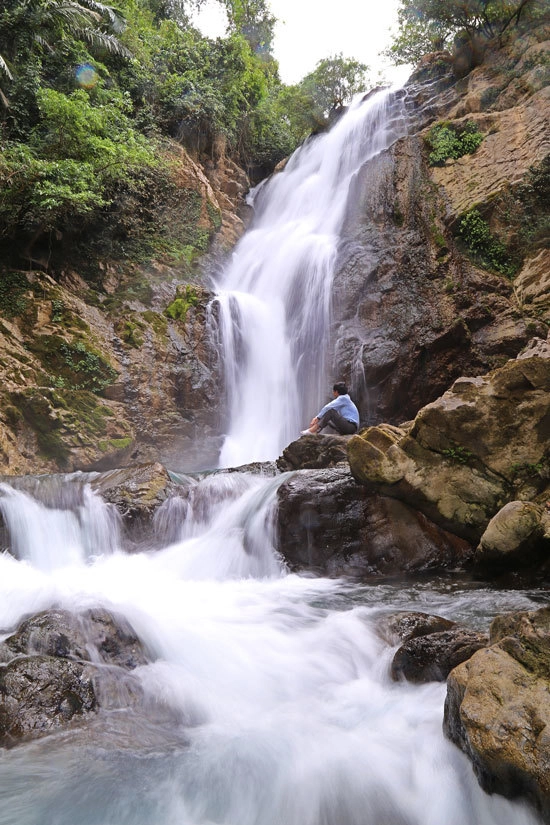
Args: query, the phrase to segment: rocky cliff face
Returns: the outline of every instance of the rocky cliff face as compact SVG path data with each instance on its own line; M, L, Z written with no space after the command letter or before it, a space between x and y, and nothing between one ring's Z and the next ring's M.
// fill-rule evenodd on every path
M408 82L406 103L415 132L366 164L354 184L354 196L341 246L335 288L335 373L348 378L367 424L382 421L397 423L412 417L422 405L438 397L459 375L478 375L516 355L534 334L545 337L550 315L548 284L548 206L550 179L548 174L550 99L549 78L550 44L547 31L519 38L502 50L487 54L484 64L459 81L438 55ZM467 125L483 137L475 152L430 165L429 137L434 126L443 125L456 134Z
M0 468L6 474L113 468L138 461L161 460L174 470L213 466L217 457L220 408L220 378L214 319L207 318L210 295L193 259L210 244L209 262L212 267L233 245L245 226L239 215L248 186L244 173L224 156L204 169L180 147L174 147L177 176L181 197L165 220L180 222L185 245L180 261L155 261L145 264L95 261L96 276L90 278L88 262L82 261L83 275L71 268L57 273L3 271L0 292L0 370L1 382L0 429Z

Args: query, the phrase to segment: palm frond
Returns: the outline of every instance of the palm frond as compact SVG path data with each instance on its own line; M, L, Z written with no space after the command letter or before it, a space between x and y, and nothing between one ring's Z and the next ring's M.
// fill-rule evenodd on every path
M108 34L89 28L85 28L74 32L92 46L102 48L112 54L128 58L130 58L134 55L113 35Z
M87 10L95 12L103 18L107 18L112 28L115 33L121 33L126 27L126 21L121 13L113 8L112 6L102 3L97 0L79 0L79 4L87 9Z

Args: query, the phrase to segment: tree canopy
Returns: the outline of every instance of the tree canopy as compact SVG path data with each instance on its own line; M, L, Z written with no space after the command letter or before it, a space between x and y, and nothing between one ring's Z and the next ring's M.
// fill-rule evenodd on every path
M523 20L536 18L548 13L546 0L400 0L398 11L398 30L389 49L385 53L397 63L417 63L424 54L448 48L457 36L462 37L482 36L488 39L502 36L509 27L520 24Z
M0 15L0 242L9 248L36 243L40 239L93 232L108 222L126 250L132 242L129 233L145 238L156 197L172 197L168 140L178 141L197 154L213 154L221 145L236 160L259 175L268 174L281 159L291 153L312 130L324 125L330 112L346 103L364 85L366 66L338 55L323 61L300 83L289 87L280 82L278 66L271 53L275 20L266 0L217 0L228 12L227 36L213 40L204 36L191 24L192 12L203 0L117 0L116 7L94 0L3 0Z

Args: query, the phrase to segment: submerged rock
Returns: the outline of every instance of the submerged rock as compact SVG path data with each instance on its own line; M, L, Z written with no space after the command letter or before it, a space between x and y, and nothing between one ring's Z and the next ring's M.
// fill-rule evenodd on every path
M23 737L36 736L67 725L75 718L98 710L131 707L142 698L141 684L127 672L151 660L133 629L124 618L114 616L103 608L97 608L78 614L59 609L45 611L22 622L15 633L8 637L0 648L0 657L5 663L0 666L0 746L11 746Z
M489 792L497 792L509 797L525 796L537 807L546 821L550 821L550 607L532 612L522 612L495 618L490 629L490 646L474 654L472 658L455 668L449 676L444 717L444 731L469 757L482 787Z

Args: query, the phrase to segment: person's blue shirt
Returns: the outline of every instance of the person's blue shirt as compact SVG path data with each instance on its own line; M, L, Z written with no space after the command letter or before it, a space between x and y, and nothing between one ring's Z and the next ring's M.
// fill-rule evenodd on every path
M348 394L343 395L339 395L332 401L326 404L319 412L316 417L319 419L330 409L336 409L343 418L359 426L359 413L357 408L350 398Z

